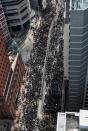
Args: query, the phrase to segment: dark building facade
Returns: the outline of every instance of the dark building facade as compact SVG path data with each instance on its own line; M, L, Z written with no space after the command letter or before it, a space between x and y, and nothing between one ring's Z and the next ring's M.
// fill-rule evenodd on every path
M69 41L69 83L68 96L67 107L69 111L79 111L80 108L84 108L86 104L87 108L88 108L88 100L85 104L85 96L87 88L86 87L86 81L88 77L87 77L88 53L88 18L88 2L86 2L86 1L82 3L82 1L70 1L73 3L70 3L70 23L69 30L70 28Z
M32 9L37 10L38 10L38 0L30 0L30 4Z

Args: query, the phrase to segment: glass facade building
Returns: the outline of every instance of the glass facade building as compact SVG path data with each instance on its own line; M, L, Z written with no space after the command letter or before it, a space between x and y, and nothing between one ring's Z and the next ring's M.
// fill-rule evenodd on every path
M86 0L75 0L70 2L70 17L69 31L70 29L69 38L69 85L68 94L67 107L69 111L77 111L81 108L83 108L83 104L85 100L86 86L87 73L88 55L88 7L88 1Z

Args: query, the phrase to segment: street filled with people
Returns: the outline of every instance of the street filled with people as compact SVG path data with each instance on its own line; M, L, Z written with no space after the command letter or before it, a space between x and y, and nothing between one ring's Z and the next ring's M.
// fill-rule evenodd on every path
M26 96L28 104L27 105L27 112L25 116L26 122L26 126L28 131L32 131L36 129L37 131L37 129L41 131L44 130L44 131L48 128L50 127L44 125L48 125L49 121L49 117L48 119L46 118L50 116L49 115L49 114L44 117L44 118L41 122L37 117L38 105L38 101L41 96L40 93L41 93L42 79L43 70L44 62L46 54L47 43L48 35L51 23L53 19L55 12L55 8L54 8L49 5L50 7L50 8L48 7L45 11L44 9L41 13L41 19L40 26L34 33L34 41L35 41L33 45L33 50L31 54L31 59L29 65L30 63L30 72L28 76L29 76L29 84L27 89L27 93Z
M56 5L52 4L50 0L48 0L46 9L42 9L40 14L41 18L40 25L33 33L34 37L33 49L30 55L30 59L25 65L25 73L23 81L24 81L23 85L21 89L22 89L19 95L18 108L19 106L17 113L17 118L16 122L19 128L19 131L55 131L56 129L56 119L57 113L60 109L60 102L59 100L61 96L61 90L63 79L63 21L63 9L61 6L57 11ZM43 116L41 120L37 117L38 108L39 104L39 99L42 99L41 92L41 88L43 88L43 84L42 81L44 76L44 82L46 83L46 87L45 90L49 89L45 97L44 103ZM45 65L45 69L44 71L44 67Z
M45 105L45 109L48 110L52 111L57 112L61 110L61 96L62 92L63 76L63 26L64 22L63 13L64 9L62 7L61 9L57 8L58 10L57 9L57 14L54 21L51 31L51 33L49 43L50 43L48 49L48 53L46 63L45 77L44 81L46 82L46 88L45 86L46 90L45 88L46 91L48 87L48 90L46 96L45 103L48 103Z

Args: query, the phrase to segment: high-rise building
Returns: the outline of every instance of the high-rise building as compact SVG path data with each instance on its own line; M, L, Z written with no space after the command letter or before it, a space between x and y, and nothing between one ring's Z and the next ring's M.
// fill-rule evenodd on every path
M8 28L6 20L3 9L0 1L0 34L2 34L4 41L5 42L7 42L11 40L11 38Z
M88 109L88 87L86 86L88 77L87 78L88 58L88 1L86 0L71 0L70 3L70 15L69 20L70 18L69 25L69 59L69 76L68 74L69 80L69 86L67 98L67 110L72 111L77 111L81 108L84 108L86 106Z
M18 53L15 55L10 54L8 53L6 48L3 42L3 40L0 35L0 118L13 118L15 117L15 113L17 106L17 101L20 89L22 79L24 72L24 65L23 65L21 57L19 53Z
M25 23L30 19L31 8L30 10L30 4L29 0L9 0L11 1L7 0L1 0L4 10L7 20L8 24L9 27L20 26L21 26L22 29L24 24Z

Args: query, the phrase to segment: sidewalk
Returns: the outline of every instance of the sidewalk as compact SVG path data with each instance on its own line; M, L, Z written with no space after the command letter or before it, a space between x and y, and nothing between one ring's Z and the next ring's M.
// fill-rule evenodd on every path
M37 118L41 120L42 118L42 107L41 109L42 105L42 100L39 100L38 104L39 102L37 114Z

